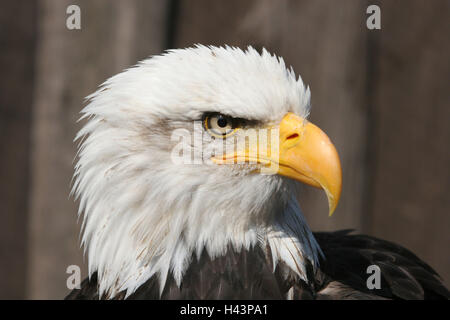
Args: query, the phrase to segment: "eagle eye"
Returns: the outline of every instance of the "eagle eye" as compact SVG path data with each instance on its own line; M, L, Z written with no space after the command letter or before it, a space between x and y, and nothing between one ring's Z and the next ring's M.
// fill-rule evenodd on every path
M203 116L203 124L206 131L212 135L217 137L224 138L235 132L239 127L239 123L238 119L218 113L208 113Z

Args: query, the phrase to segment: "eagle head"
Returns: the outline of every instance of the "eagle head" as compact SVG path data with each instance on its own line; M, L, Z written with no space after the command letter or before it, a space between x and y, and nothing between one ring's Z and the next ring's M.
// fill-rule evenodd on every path
M334 211L339 199L341 188L341 169L336 150L326 135L306 119L310 109L310 92L292 70L286 68L283 60L263 50L261 54L249 46L245 52L237 48L196 46L192 48L169 51L165 54L152 57L110 78L93 94L88 97L89 102L82 112L86 123L75 138L80 141L74 177L73 194L80 200L79 214L83 216L82 243L88 256L89 275L97 272L100 295L114 295L124 290L128 296L153 275L159 277L161 291L169 274L180 284L188 264L205 250L212 259L223 254L231 246L236 250L259 246L270 249L274 267L281 260L305 280L305 261L317 266L320 249L305 222L296 198L298 183L304 183L324 189L328 197L330 212Z

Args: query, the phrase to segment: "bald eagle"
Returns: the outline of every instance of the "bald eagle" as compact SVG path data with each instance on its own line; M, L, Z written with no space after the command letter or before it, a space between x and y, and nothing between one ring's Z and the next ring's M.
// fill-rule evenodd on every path
M341 193L341 167L337 151L325 133L307 119L310 108L310 91L282 59L264 50L260 53L251 47L244 51L233 47L198 46L175 50L149 58L109 79L93 94L87 98L89 102L82 112L86 123L75 139L80 141L72 192L79 201L79 213L82 217L82 244L88 259L89 276L66 299L449 299L449 293L434 270L408 250L389 242L363 235L354 235L347 231L314 234L307 225L296 196L300 182L323 189L328 199L330 214L336 209ZM368 286L368 266L375 266L381 273L378 287Z

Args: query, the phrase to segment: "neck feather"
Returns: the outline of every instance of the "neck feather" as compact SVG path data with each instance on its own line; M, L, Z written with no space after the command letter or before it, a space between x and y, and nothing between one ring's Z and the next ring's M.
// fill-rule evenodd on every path
M248 223L250 221L236 221L232 224L226 222L226 215L214 215L222 218L213 219L199 227L188 223L185 218L194 216L176 208L160 216L165 218L156 223L151 219L145 219L137 212L131 212L120 221L117 216L108 215L103 219L103 223L95 223L102 228L93 229L85 226L83 239L89 260L89 275L98 272L99 296L113 297L124 290L127 297L154 275L159 279L161 293L170 272L179 286L182 282L183 276L194 254L199 258L204 249L212 259L225 254L230 243L236 251L247 250L258 245L264 250L270 247L272 261L268 261L275 268L279 262L283 262L307 283L306 263L311 264L314 268L318 266L318 261L321 251L301 212L296 199L292 198L283 209L283 213L279 215L269 224Z

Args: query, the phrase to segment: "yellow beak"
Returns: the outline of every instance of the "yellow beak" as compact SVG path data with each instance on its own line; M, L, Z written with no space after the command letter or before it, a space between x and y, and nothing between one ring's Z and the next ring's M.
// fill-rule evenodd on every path
M319 128L310 122L289 112L282 120L279 127L279 136L280 140L279 149L279 165L278 174L286 176L312 186L324 189L328 199L330 217L335 210L340 198L342 186L342 173L339 156L334 146L326 134Z
M276 168L273 172L296 180L315 187L324 189L328 198L329 208L329 215L331 216L335 209L339 201L342 185L342 172L338 153L328 137L322 130L310 122L292 113L287 113L279 124L278 144L270 142L264 146L261 146L261 141L268 141L259 137L256 146L252 146L246 145L241 152L237 151L231 154L226 154L216 158L212 158L213 162L220 164L242 162L246 161L260 163L265 167Z

